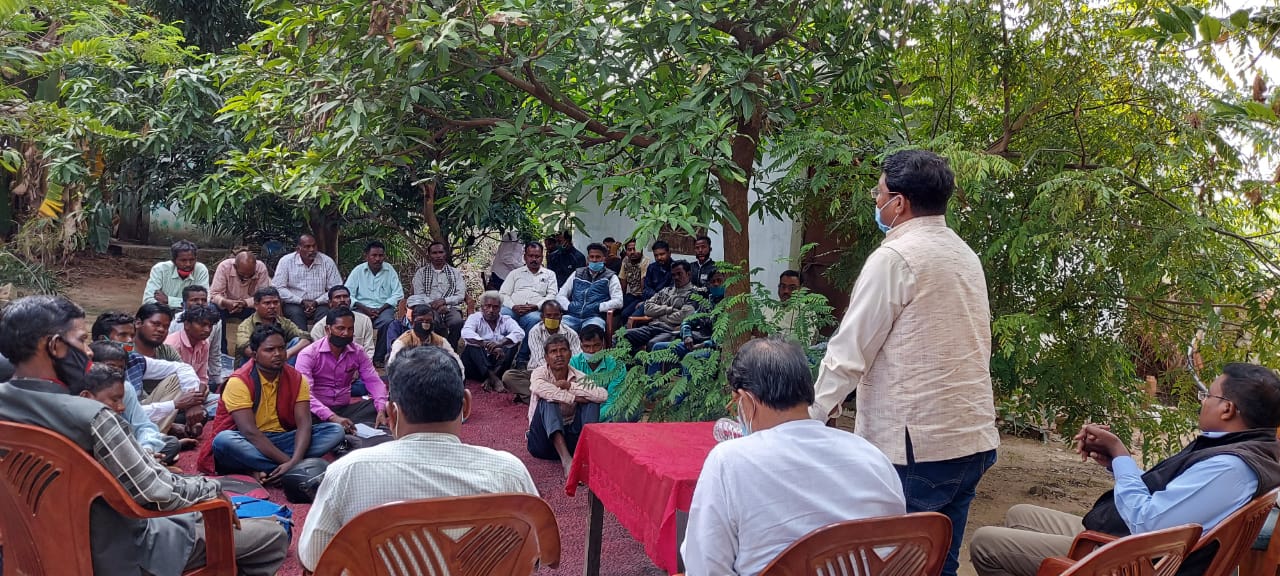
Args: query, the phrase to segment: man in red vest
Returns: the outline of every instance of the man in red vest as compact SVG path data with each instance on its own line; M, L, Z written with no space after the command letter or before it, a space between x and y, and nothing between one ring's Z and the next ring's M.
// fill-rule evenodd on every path
M202 444L198 466L200 471L206 473L250 473L265 483L274 482L304 459L323 456L344 440L344 430L340 425L331 423L312 424L310 413L310 395L308 383L293 367L287 365L286 335L277 325L262 324L255 329L249 343L252 359L226 380L209 436L214 440Z

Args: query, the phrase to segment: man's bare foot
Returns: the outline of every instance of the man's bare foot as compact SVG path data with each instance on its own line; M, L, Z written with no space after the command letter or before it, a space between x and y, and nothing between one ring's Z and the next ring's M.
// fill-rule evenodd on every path
M566 478L569 476L572 465L572 460L562 460L562 464L564 472Z
M251 476L260 484L264 484L265 486L265 481L269 474L265 472L256 471L251 473Z
M185 451L194 450L198 445L199 441L193 438L184 438L179 440L180 451Z

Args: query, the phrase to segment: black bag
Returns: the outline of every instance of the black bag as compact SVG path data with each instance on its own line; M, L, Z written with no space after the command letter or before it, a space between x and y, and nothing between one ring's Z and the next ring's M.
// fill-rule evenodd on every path
M292 503L299 504L309 504L313 502L319 487L323 480L327 466L327 462L320 458L307 458L281 476L281 484L287 500Z

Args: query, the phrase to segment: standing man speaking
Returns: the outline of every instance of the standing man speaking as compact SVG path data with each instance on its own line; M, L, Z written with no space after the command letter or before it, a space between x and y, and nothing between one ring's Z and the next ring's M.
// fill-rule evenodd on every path
M969 507L983 473L994 463L999 442L989 367L991 348L990 313L985 275L978 256L945 222L945 212L954 187L954 175L945 159L926 150L908 150L888 156L874 192L876 223L888 236L867 259L853 290L849 309L828 346L815 387L816 396L810 416L823 421L835 415L844 397L857 389L856 431L890 457L902 481L908 512L937 511L952 519L953 535L943 575L955 576Z

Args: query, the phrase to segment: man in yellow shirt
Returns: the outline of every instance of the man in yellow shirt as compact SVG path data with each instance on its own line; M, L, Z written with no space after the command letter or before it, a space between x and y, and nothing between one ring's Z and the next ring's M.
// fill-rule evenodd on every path
M275 325L263 324L255 329L249 341L252 360L233 373L225 384L211 430L212 441L202 444L198 465L200 472L212 473L250 472L264 482L273 482L304 459L322 457L344 440L344 430L340 425L331 423L311 424L309 387L304 377L286 363L287 354L284 330Z

